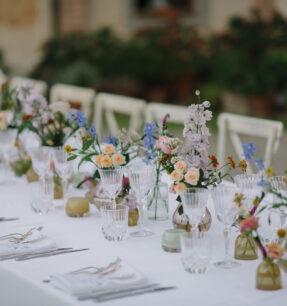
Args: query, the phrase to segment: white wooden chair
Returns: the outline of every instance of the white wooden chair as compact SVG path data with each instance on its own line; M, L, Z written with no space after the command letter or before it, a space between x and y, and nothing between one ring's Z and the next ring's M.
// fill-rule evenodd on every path
M91 117L93 105L93 102L95 98L95 90L88 88L80 87L71 85L61 84L56 84L52 86L50 94L50 102L52 103L60 101L68 102L71 106L71 109L78 109L85 113L85 115L89 118Z
M47 92L47 88L48 86L46 82L29 78L17 76L11 78L10 84L12 88L15 87L27 84L28 83L32 84L33 86L33 87L32 91L36 93L41 95L46 96Z
M129 123L127 123L126 127L128 131L138 131L141 126L144 119L144 112L146 104L145 100L130 97L107 93L98 93L95 102L94 123L97 129L98 135L102 136L103 117L107 118L106 119L109 131L113 135L115 135L119 129L118 123L116 119L115 114L116 113L127 115L130 117Z
M266 138L266 144L264 158L264 164L266 168L270 167L272 162L272 158L279 148L280 140L283 134L283 122L257 118L228 113L223 113L219 115L217 123L219 128L218 135L217 152L219 163L224 164L226 155L227 137L229 133L231 142L240 161L243 157L243 150L240 136L250 136ZM247 170L248 173L253 173L253 169L251 165L248 165Z
M184 124L184 120L187 114L188 107L184 106L175 105L160 103L159 103L152 102L147 105L145 112L146 121L149 122L156 122L161 125L162 120L166 114L170 115L168 122L180 124Z

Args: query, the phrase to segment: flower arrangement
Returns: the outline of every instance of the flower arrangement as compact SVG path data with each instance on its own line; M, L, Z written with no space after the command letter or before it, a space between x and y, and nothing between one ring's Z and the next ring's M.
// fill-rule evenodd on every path
M72 148L68 145L64 148L69 155L68 160L73 160L80 156L79 168L83 162L90 162L100 169L112 169L120 166L124 166L128 164L130 160L136 157L137 148L136 143L140 138L136 135L130 135L124 130L120 132L118 137L109 137L104 140L101 146L96 129L93 123L88 129L87 124L87 119L81 111L74 114L69 113L69 120L70 124L75 124L82 129L81 134L81 148ZM96 171L92 178L94 179L99 178L99 174L97 170Z
M26 129L32 131L40 137L42 145L54 147L59 146L63 146L67 139L78 130L79 126L71 124L68 117L68 112L70 107L68 103L60 101L49 105L44 97L36 93L31 92L31 88L27 85L22 87L17 88L17 95L23 106L23 111L22 122L19 128L19 133Z

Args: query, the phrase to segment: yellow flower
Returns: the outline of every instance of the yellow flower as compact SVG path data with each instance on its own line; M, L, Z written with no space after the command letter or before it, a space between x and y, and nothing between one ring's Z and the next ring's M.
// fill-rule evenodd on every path
M284 229L280 228L277 232L277 234L279 238L284 238L286 234L286 231Z
M169 176L171 173L167 170L166 171L166 172Z
M15 141L14 143L14 147L19 147L19 145L18 141Z
M183 161L179 161L177 162L176 162L174 166L175 170L182 172L185 171L186 167L186 163Z
M176 170L174 170L171 174L171 178L173 181L178 182L183 179L183 177L182 173Z
M64 149L65 149L66 153L69 155L72 151L72 147L68 145L66 145Z
M180 184L176 185L174 189L176 193L179 193L186 192L187 188L185 184L183 183L178 183Z
M199 170L196 168L190 168L187 172L184 177L187 183L194 186L197 185L199 178Z
M103 153L110 155L112 155L114 153L115 149L115 147L111 144L106 144L103 150Z
M269 177L273 174L273 169L274 168L270 167L266 170L266 174L268 178Z
M126 161L124 156L121 154L114 154L112 157L112 161L114 166L119 166L125 164Z
M111 160L110 156L106 155L104 155L101 157L100 166L100 167L104 168L108 168L112 166L112 158Z

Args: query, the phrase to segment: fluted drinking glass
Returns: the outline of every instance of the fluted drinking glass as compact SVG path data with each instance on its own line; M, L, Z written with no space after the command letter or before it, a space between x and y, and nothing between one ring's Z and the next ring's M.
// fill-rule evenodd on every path
M114 206L116 205L116 201L115 200L117 196L121 190L122 186L123 174L123 170L122 166L117 168L111 169L98 169L100 174L101 180L103 187L104 191L108 197L112 200Z
M128 172L129 179L132 191L135 195L137 199L138 206L139 212L139 230L131 233L132 236L139 237L143 237L152 235L154 233L144 228L144 214L146 207L149 193L153 190L155 182L156 173L155 171L155 167L152 165L139 166L138 164L129 167Z
M232 260L229 254L230 237L231 231L231 227L238 217L238 213L239 213L237 205L234 201L236 191L238 190L234 187L230 186L218 186L213 190L211 194L215 209L215 213L217 218L220 222L224 224L224 231L223 231L225 242L225 256L223 260L215 263L215 266L222 268L233 268L241 265L237 262Z
M200 223L205 213L209 193L208 189L202 188L189 188L184 192L180 193L180 195L183 207L184 213L188 216L190 227L191 225L191 231L196 232L198 231L198 226Z

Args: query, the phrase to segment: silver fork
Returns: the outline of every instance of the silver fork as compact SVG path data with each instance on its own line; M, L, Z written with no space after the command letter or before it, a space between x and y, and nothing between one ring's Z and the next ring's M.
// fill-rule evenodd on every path
M37 228L32 228L27 232L25 234L17 233L13 233L5 235L0 237L0 240L13 239L15 239L16 241L20 240L19 241L23 240L28 237L28 236L32 234L33 230L38 229L36 230L41 231L43 228L43 226L41 226Z

